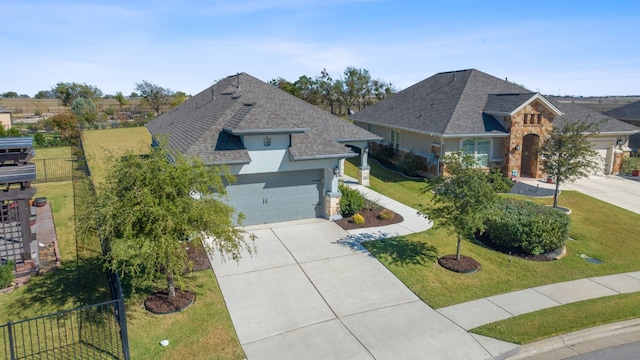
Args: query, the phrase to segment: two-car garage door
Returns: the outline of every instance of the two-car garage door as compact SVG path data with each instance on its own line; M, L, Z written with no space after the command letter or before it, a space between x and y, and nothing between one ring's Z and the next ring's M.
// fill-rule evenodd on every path
M231 204L235 207L236 211L244 213L246 217L241 225L250 225L319 217L323 214L322 199L322 186L323 173L321 169L311 170L258 174L237 175L237 183L227 186L227 190Z

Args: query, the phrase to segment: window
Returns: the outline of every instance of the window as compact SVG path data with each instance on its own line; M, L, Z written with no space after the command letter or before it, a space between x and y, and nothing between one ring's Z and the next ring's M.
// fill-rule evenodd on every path
M542 116L541 114L524 114L523 117L523 124L526 125L539 125L541 124Z
M485 139L468 139L463 141L462 145L462 149L464 153L474 155L478 166L487 167L489 166L489 155L490 141Z
M268 136L267 136L263 138L263 143L264 147L270 147L271 145L271 138Z
M400 146L401 140L401 135L400 130L391 129L391 146L397 151L398 151Z

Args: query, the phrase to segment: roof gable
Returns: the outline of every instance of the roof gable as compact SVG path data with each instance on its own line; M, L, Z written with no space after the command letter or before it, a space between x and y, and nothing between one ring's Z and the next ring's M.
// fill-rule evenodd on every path
M292 144L289 150L294 161L315 156L334 157L342 157L352 155L352 151L338 142L346 138L361 141L379 141L380 137L328 113L271 85L263 82L245 73L240 73L221 80L170 111L159 116L146 125L154 138L167 137L167 146L187 156L199 156L205 163L214 164L249 163L251 159L241 140L241 135L272 133L292 133Z

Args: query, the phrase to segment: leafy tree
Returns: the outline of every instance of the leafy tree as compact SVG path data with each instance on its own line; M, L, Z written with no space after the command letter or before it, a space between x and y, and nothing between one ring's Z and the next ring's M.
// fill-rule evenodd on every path
M45 128L49 129L51 126L56 129L57 129L63 139L73 146L78 145L80 137L80 129L78 125L78 121L74 113L70 112L66 112L64 113L60 113L53 116L46 120L44 124Z
M117 100L120 107L120 111L122 112L122 107L128 103L128 101L122 92L118 91L114 97Z
M130 275L134 282L152 280L161 275L165 276L168 291L171 297L175 296L175 285L181 285L182 274L190 265L184 241L189 240L196 246L204 245L208 251L216 250L235 260L239 259L243 249L253 252L253 245L243 237L244 232L233 224L234 208L224 202L225 187L222 179L233 180L225 168L205 165L199 158L186 158L178 154L169 152L163 146L150 148L148 155L140 156L130 152L116 160L106 175L105 182L98 187L91 208L79 213L78 221L81 233L90 235L94 229L98 229L99 235L107 244L108 252L106 256L107 266L118 273Z
M54 94L49 90L42 90L35 94L34 98L37 99L50 99L55 98Z
M186 101L187 97L186 93L185 93L181 91L178 91L174 93L169 102L169 108L173 108L181 104L185 101Z
M485 212L493 206L499 199L494 187L487 179L486 173L476 166L475 158L471 155L459 152L447 155L443 158L448 176L442 176L429 180L420 193L433 193L431 204L419 206L419 214L434 220L438 220L435 225L449 230L449 232L457 234L457 241L456 260L460 260L461 243L463 238L471 239L476 231L484 231Z
M358 69L354 67L347 67L344 72L343 87L341 95L343 101L347 109L347 114L351 114L353 105L358 104L369 95L368 88L369 82L372 80L368 70L364 69Z
M51 90L55 98L57 98L63 106L70 107L74 100L79 98L90 99L96 99L100 98L104 95L101 90L95 86L89 85L85 83L80 84L75 82L69 83L64 83L62 82L57 84Z
M156 114L160 114L160 110L162 106L168 103L169 99L173 94L171 90L149 82L144 80L140 83L136 83L136 89L149 106L154 109Z
M129 96L130 99L136 99L140 96L139 94L135 92L131 92L131 94Z
M593 170L597 169L600 164L598 160L598 154L592 147L587 137L598 133L599 123L595 122L590 123L579 121L567 121L564 119L557 119L556 124L549 135L543 139L542 144L537 152L543 159L542 168L547 174L555 179L554 207L557 207L559 190L559 185L567 181L574 181L579 178L588 177Z
M16 98L18 97L18 93L14 91L7 91L9 92L2 93L0 96L0 97L7 98Z
M334 81L328 72L324 69L323 69L320 76L316 80L318 87L318 92L320 97L322 101L330 107L331 114L336 114L335 107L340 105L340 95L342 88L342 81Z
M78 121L83 122L89 124L94 124L97 118L97 108L93 101L89 99L81 98L76 98L72 103L70 111L75 114Z

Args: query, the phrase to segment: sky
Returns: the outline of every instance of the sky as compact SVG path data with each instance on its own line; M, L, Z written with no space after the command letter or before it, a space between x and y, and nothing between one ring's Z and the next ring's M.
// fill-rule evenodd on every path
M265 81L281 77L293 82L303 75L316 77L324 68L337 80L348 66L369 70L372 77L391 83L400 90L440 72L473 68L516 83L543 94L585 96L640 95L640 2L635 0L599 1L558 0L554 1L420 0L208 0L130 0L122 1L0 0L0 93L10 91L33 96L40 90L48 90L60 82L77 82L97 86L106 94L130 94L143 79L171 90L195 95L226 76L244 72Z

